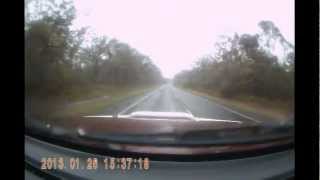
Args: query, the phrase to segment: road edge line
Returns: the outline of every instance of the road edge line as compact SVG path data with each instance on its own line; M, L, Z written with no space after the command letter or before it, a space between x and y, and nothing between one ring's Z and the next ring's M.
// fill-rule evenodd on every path
M253 121L257 123L262 123L262 122L251 117L243 114L234 110L233 110L230 108L226 107L226 106L219 103L213 100L209 100L208 98L203 95L197 95L205 99L206 101L214 103L224 109L231 112L232 113L236 114L242 117ZM177 88L183 92L193 94L191 95L195 95L191 92L189 92L185 90L179 88Z

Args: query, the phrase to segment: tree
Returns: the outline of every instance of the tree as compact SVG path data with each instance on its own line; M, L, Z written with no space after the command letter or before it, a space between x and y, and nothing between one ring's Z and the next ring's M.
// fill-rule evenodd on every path
M27 7L27 22L25 26L26 76L26 86L27 92L33 92L33 94L54 95L61 95L66 91L74 86L92 85L119 86L131 86L160 83L163 79L160 70L153 64L151 59L147 56L142 54L137 50L129 46L127 43L121 42L116 39L110 39L106 36L96 36L90 39L86 36L87 28L83 28L75 30L70 29L72 22L75 17L75 9L71 1L58 1L50 0L44 1L32 0L28 0Z
M71 33L69 26L74 18L74 7L69 2L63 1L60 5L54 1L43 1L42 4L46 11L35 11L33 15L41 17L41 18L32 19L28 22L25 34L26 42L25 46L26 56L26 77L27 89L32 88L35 92L37 88L51 91L67 84L66 80L69 75L69 70L72 66L72 61L67 58L66 53L70 47L70 42L69 40Z
M287 100L292 102L293 96L293 87L294 55L293 46L285 40L276 26L271 22L267 21L263 21L258 24L263 30L263 34L244 34L240 35L236 34L232 37L222 36L220 41L215 44L216 50L215 54L203 56L191 70L182 72L175 76L175 83L183 86L197 88L202 88L208 91L215 91L226 97L231 97L245 95L251 95L266 98L274 98ZM291 47L291 51L287 54L286 59L287 65L282 64L278 57L272 53L272 39L278 39L287 50ZM268 46L264 45L267 41Z

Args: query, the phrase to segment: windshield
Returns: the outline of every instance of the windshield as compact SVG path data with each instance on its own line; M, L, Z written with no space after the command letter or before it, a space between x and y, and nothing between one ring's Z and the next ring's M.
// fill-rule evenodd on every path
M251 141L258 142L266 139L293 135L294 113L294 4L291 0L275 1L207 1L157 0L153 1L141 0L130 1L118 0L49 0L25 0L25 105L26 128L31 131L37 128L42 135L50 131L52 137L72 132L90 139L130 142L180 144L219 143Z

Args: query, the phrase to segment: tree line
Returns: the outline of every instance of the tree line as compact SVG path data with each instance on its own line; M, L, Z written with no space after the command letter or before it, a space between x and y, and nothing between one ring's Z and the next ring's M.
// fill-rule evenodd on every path
M65 89L74 86L80 86L94 84L101 84L109 86L122 86L145 85L150 85L163 82L163 79L160 70L152 61L149 57L141 53L127 44L116 39L111 39L105 36L95 36L88 39L88 28L83 28L75 30L71 28L76 12L72 1L63 1L59 2L51 0L47 1L28 0L26 3L25 36L25 79L27 92L35 94L40 93L48 94L52 95L61 93Z
M273 22L269 21L260 21L259 25L261 32L254 34L244 34L240 35L236 33L232 36L223 36L219 42L215 44L216 49L215 53L204 56L200 58L192 69L183 71L175 76L174 81L176 85L192 88L200 88L219 93L223 96L229 98L246 95L272 99L284 100L293 104L294 90L294 46L285 39ZM274 54L275 47L283 49L283 54L282 58Z

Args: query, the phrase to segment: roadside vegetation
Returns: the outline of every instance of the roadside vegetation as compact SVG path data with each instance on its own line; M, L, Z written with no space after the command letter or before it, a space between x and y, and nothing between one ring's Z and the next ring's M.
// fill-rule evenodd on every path
M74 29L72 23L75 18L75 8L71 1L67 0L59 1L42 1L26 0L25 38L25 92L27 104L33 107L30 113L33 115L46 115L60 108L64 108L68 105L73 104L73 106L68 106L72 112L83 112L84 109L93 112L100 109L103 105L107 105L130 95L136 95L160 84L164 81L161 73L158 67L154 64L150 58L127 44L116 39L112 39L105 36L99 36L91 34L89 28ZM88 104L89 100L96 98L96 103ZM80 101L86 101L87 103L76 103ZM104 98L99 99L99 97L108 97L108 99Z
M258 120L259 119L263 121L268 121L272 120L272 122L280 123L284 123L288 121L292 114L292 105L280 100L276 100L272 101L267 99L253 96L239 96L231 98L226 98L218 93L208 91L204 89L189 88L183 87L178 87L185 90L195 95L204 97L207 99L217 103L253 118Z
M203 93L215 99L230 105L236 105L241 108L274 116L281 117L288 117L288 114L293 114L294 102L294 46L284 38L277 27L270 21L261 21L258 25L262 31L256 34L244 34L240 35L236 33L232 36L222 36L221 41L216 44L216 52L202 57L198 61L192 69L184 71L176 75L174 79L175 85L191 90L194 92ZM280 49L284 52L281 56L274 53L276 48Z
M76 101L71 101L66 103L64 99L54 99L52 98L45 101L35 98L32 99L29 106L33 116L46 121L56 120L82 116L87 115L91 115L98 114L102 112L107 108L112 105L116 104L128 98L132 97L141 96L148 92L149 92L158 87L158 86L141 86L139 87L125 87L113 89L109 89L108 87L100 87L102 91L99 92L100 95L93 98L93 96L87 99L80 100Z

